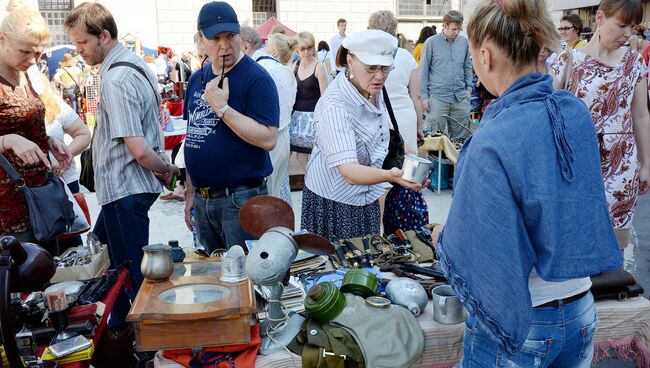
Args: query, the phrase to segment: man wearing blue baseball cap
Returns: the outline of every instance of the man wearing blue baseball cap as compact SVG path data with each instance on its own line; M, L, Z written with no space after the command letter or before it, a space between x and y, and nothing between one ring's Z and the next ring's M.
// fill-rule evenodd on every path
M187 225L191 229L196 228L199 241L210 252L219 249L227 249L233 245L245 246L243 241L256 238L241 229L238 216L239 209L249 198L267 194L265 179L273 171L268 151L275 147L279 122L279 107L277 90L272 79L260 65L241 52L240 26L234 9L226 2L209 2L201 8L198 18L198 32L208 63L189 78L185 99L184 118L188 120L187 135L185 143L185 158L188 175L185 215ZM192 207L196 210L193 222L190 215Z

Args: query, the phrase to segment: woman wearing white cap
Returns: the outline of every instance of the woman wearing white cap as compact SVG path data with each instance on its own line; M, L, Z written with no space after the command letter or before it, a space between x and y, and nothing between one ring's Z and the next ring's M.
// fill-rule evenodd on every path
M381 169L388 150L390 120L381 91L389 73L393 68L393 59L397 49L397 39L383 31L367 30L345 38L337 56L337 65L346 68L345 73L340 73L317 103L314 115L317 140L307 167L303 197L301 224L303 228L332 240L380 233L380 216L378 200L386 191L390 181L415 190L423 189L423 185L411 183L401 178L402 170L398 168Z

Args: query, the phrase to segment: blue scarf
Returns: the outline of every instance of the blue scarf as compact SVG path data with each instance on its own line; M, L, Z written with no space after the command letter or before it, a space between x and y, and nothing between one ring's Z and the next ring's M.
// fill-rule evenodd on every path
M533 266L542 279L548 281L561 281L589 276L622 266L622 257L609 219L594 124L589 111L581 101L566 91L553 91L551 76L534 73L523 77L510 86L504 94L489 105L481 122L481 127L463 146L455 172L454 195L447 222L438 244L437 252L446 275L468 310L487 330L492 338L510 354L515 354L522 346L530 329L532 306L527 282Z

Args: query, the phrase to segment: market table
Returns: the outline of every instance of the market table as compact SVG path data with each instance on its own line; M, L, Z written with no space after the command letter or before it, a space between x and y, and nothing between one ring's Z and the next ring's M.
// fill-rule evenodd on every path
M446 135L436 135L438 136L426 137L424 138L424 142L418 149L419 155L428 154L433 151L437 151L438 169L438 173L437 194L440 195L441 180L440 176L442 165L442 155L443 151L449 161L454 165L456 164L458 156L458 151L455 146Z
M164 131L165 146L165 150L172 150L182 143L186 136L187 121L179 118L172 117L170 121L174 130L168 131Z
M603 360L612 350L623 354L619 358L629 357L640 362L644 359L650 359L650 301L642 297L637 297L623 301L614 300L600 301L596 303L598 322L595 338L595 360ZM450 325L443 325L433 321L432 310L432 302L430 301L424 313L418 317L418 321L424 333L425 341L423 354L415 367L421 368L428 367L440 368L453 366L459 360L462 353L462 341L465 323ZM267 356L258 356L255 367L294 368L293 361L287 352L282 352ZM297 366L301 367L301 360L299 356L293 355Z

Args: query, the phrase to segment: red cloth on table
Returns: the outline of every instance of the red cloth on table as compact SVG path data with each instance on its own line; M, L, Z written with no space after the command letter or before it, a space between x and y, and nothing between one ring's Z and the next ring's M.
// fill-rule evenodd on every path
M166 101L165 103L169 112L171 116L182 116L183 114L183 101L173 102L175 101Z
M261 345L260 324L258 323L250 327L251 342L248 344L244 344L228 346L211 347L205 348L201 351L200 356L206 353L219 353L232 354L234 358L235 367L239 368L250 367L254 367L257 354ZM194 357L190 349L179 349L175 350L164 350L163 357L174 361L186 367L190 367L189 363ZM225 360L209 367L217 368L231 368L228 358Z
M182 143L182 142L186 136L186 134L180 134L178 135L166 136L165 139L165 150L172 150Z

